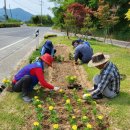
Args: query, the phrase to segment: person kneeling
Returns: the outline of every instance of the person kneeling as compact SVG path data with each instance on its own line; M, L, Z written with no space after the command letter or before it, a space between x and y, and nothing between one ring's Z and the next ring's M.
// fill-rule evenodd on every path
M92 90L88 90L91 94L93 99L99 99L103 97L104 96L108 98L112 98L116 97L119 93L120 89L120 76L118 68L113 63L109 61L109 55L105 55L102 53L97 53L92 56L92 59L88 64L89 67L95 67L101 70L100 74L95 76L93 79L94 84L94 88ZM85 98L85 94L84 93L83 98Z

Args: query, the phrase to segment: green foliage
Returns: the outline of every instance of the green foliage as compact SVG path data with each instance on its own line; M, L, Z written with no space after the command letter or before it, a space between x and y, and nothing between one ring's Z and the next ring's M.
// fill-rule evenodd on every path
M0 28L15 27L20 27L21 24L19 23L0 23Z
M37 16L33 16L30 21L32 23L38 25L42 24L43 25L52 25L53 23L51 16L47 15L43 15L42 17L39 15L35 15Z

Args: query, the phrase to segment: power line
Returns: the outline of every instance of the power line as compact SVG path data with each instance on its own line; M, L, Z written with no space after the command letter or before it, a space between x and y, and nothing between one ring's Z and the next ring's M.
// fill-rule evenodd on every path
M34 12L37 14L40 12L35 12L36 11L32 10L29 8L25 6L24 6L20 3L15 0L12 0L18 5L19 5L32 12Z

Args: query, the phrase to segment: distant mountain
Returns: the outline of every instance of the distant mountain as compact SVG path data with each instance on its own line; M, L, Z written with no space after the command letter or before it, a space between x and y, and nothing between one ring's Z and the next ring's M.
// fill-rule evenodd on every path
M12 18L15 19L23 21L27 21L30 20L30 19L33 15L30 13L20 8L14 8L16 9L11 9L11 11L8 9L7 10L8 17L11 18L11 14L12 12ZM0 20L4 18L4 15L5 13L3 8L0 8Z

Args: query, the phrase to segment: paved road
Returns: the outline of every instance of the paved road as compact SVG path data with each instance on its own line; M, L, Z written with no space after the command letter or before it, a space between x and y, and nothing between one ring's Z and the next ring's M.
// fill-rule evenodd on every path
M16 28L6 28L0 29L0 81L5 77L9 77L14 69L15 69L18 63L20 62L32 53L32 49L33 51L41 40L42 40L45 33L54 33L60 35L64 35L51 30L51 28L47 27L18 27ZM40 33L39 36L40 37L35 38L35 32L38 28Z

